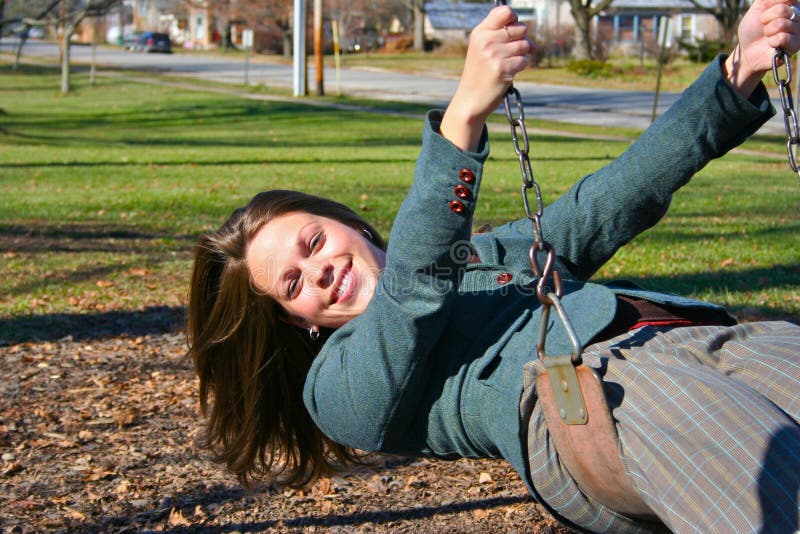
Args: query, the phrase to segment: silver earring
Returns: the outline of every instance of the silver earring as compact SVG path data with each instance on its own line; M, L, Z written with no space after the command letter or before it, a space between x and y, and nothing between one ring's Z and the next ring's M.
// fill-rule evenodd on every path
M368 240L372 241L373 240L373 236L370 231L366 228L362 228L363 233L364 233Z
M312 341L316 341L319 338L320 334L319 330L314 327L309 327L308 330L309 336Z

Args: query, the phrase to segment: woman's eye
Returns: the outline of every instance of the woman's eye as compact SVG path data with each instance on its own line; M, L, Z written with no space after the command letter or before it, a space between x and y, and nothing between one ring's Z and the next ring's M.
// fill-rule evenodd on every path
M315 251L323 241L323 237L322 233L318 233L312 238L310 244L309 242L309 247L310 251Z
M288 294L289 298L293 298L295 295L297 290L299 279L299 277L291 280L288 286Z

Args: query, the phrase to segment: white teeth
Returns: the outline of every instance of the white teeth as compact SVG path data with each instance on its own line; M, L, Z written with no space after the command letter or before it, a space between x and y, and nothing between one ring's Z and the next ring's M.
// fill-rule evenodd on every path
M350 287L350 275L349 273L345 275L344 276L344 280L342 280L342 284L339 288L339 296L342 296L346 292L348 287Z
M349 272L347 275L345 275L339 288L338 296L340 297L346 292L349 287L351 280Z

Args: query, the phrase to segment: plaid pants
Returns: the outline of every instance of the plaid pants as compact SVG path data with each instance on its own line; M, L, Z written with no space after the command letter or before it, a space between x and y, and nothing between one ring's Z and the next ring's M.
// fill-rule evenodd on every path
M624 517L582 493L562 464L549 437L532 384L525 389L521 405L523 421L528 421L527 442L531 481L539 496L557 516L585 529L597 532L644 532L668 528L674 532L731 533L756 532L794 533L800 526L800 326L783 322L760 322L727 327L715 326L664 329L645 327L590 346L584 351L584 362L600 372L619 435L622 460L631 483L664 524L650 524ZM526 384L531 384L542 364L536 360L525 365Z

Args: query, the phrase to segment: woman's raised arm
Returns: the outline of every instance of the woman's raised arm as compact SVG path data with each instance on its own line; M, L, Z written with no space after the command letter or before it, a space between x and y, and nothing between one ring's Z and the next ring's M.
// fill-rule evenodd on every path
M527 37L527 27L518 21L515 13L507 6L495 7L486 18L472 31L464 68L459 84L442 120L440 131L443 136L462 150L476 151L486 119L500 105L503 96L516 74L527 67L531 44Z

